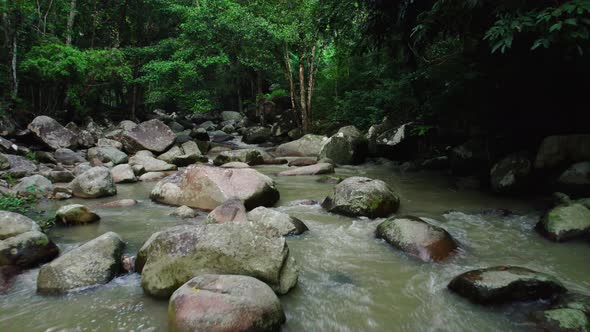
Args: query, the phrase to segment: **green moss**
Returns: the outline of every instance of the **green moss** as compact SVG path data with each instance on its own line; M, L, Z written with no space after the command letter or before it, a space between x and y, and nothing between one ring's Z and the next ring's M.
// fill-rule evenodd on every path
M563 309L556 309L545 311L544 314L545 318L550 321L554 321L558 322L560 328L567 329L574 329L580 331L588 331L589 325L588 319L582 311L574 309L565 308Z

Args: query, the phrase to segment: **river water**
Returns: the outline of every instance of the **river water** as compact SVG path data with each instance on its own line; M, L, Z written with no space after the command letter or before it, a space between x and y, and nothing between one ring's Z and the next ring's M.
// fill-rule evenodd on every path
M337 176L366 176L384 180L402 196L400 214L410 214L427 218L448 230L460 243L461 248L457 255L443 263L435 264L423 263L407 256L374 237L375 228L383 219L348 218L327 213L318 206L290 205L294 201L304 199L322 200L334 185L317 183L317 176L289 177L276 177L277 173L288 166L261 166L255 168L274 178L281 195L277 208L303 220L311 230L305 234L287 239L289 246L301 269L298 286L280 299L288 318L283 330L290 331L517 331L531 329L525 314L531 307L527 305L507 306L491 308L474 305L449 292L445 287L454 276L470 269L503 264L519 265L555 275L571 290L590 294L590 243L571 243L555 244L544 239L533 230L540 213L535 201L512 198L501 198L477 191L456 189L446 176L429 173L413 173L401 174L388 162L373 163L337 168ZM18 276L12 288L6 294L0 294L0 331L165 331L167 327L167 302L154 300L144 295L140 286L140 275L131 274L118 277L108 284L61 296L41 296L36 294L37 268ZM88 205L125 198L140 199L138 206L123 208L93 208L102 218L99 224L66 228L55 227L49 234L64 252L108 231L118 232L127 243L127 252L134 255L146 239L155 231L187 222L168 215L174 208L155 204L148 199L149 193L155 183L118 185L118 196L110 198L88 201L77 199L69 200L66 204L79 203ZM65 202L46 202L40 206L50 214ZM501 214L498 209L509 209L513 214ZM202 212L196 223L202 222L206 214Z

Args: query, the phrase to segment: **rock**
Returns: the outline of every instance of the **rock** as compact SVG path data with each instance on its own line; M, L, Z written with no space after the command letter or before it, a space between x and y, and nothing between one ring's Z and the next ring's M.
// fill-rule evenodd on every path
M162 180L164 178L173 174L173 172L147 172L139 177L139 181L142 182L153 182Z
M314 165L318 163L318 161L314 159L306 158L299 158L288 162L288 166L290 167L294 167L307 166Z
M119 123L118 128L119 128L125 131L129 131L137 127L137 124L135 122L128 120L124 120Z
M311 157L316 157L318 156L323 145L328 139L327 137L323 136L315 135L311 134L307 134L299 139L294 141L282 144L278 146L275 152L277 156L288 156Z
M416 126L414 123L406 123L396 127L387 117L382 123L378 130L374 130L378 127L373 127L369 130L368 139L370 142L371 147L370 148L373 154L379 156L383 156L393 160L408 160L414 158L419 147L418 143L419 139L414 133Z
M123 131L122 136L122 142L125 149L128 153L134 153L143 150L148 150L153 152L162 153L175 143L176 136L169 127L162 122L156 119L148 121L143 122L130 130Z
M583 312L588 316L590 316L590 296L583 294L571 292L566 293L561 295L556 302L552 307L555 308L568 308L575 309L579 310Z
M385 116L380 124L375 124L370 127L366 136L369 144L369 150L372 155L377 155L377 138L385 132L395 128L393 121L387 116ZM403 134L405 134L405 130L404 132Z
M134 206L138 204L138 201L134 199L121 199L123 200L119 200L98 204L97 203L96 207L105 208L112 208L129 207Z
M246 129L243 135L242 141L249 144L255 144L262 143L268 141L272 134L270 128L258 126L256 127L251 127Z
M386 217L392 213L396 212L399 207L399 198L385 182L364 177L350 177L335 186L333 192L323 201L322 206L330 212L350 216L366 216L371 218L382 217Z
M38 230L33 230L24 232L0 240L0 266L16 266L22 268L30 268L49 261L59 254L59 249L46 235Z
M493 191L499 193L512 193L521 191L529 186L532 167L531 157L525 152L520 152L509 155L494 165L490 172L490 183Z
M53 149L76 147L78 138L75 134L61 125L55 120L46 116L38 116L27 127L35 136L39 140Z
M41 267L38 277L37 284L37 291L44 294L65 293L78 288L107 283L122 271L121 258L125 245L118 234L112 232L108 232L62 255L53 261Z
M202 123L196 128L202 129L206 131L212 131L217 129L217 125L215 124L211 121L206 121Z
M329 174L334 173L334 167L332 164L324 163L318 163L318 164L307 166L299 167L280 172L277 176L293 176L310 175L314 175Z
M193 141L189 141L182 144L182 149L186 155L196 155L201 156L202 154L198 146L198 144Z
M184 154L183 150L177 146L173 146L166 152L158 156L157 160L158 159L165 161L167 163L171 163L174 158L178 156L180 156Z
M229 162L219 166L222 168L249 168L251 167L247 164L242 162Z
M114 167L110 170L112 178L115 183L128 183L137 182L137 178L136 177L132 167L128 164L121 164Z
M573 164L566 170L561 174L557 180L557 185L560 190L570 193L588 195L586 194L590 194L590 161L586 161Z
M60 148L55 151L54 156L56 160L60 163L67 165L73 165L80 162L84 162L86 160L79 155L75 152L69 149L65 148Z
M144 166L145 172L159 172L176 170L177 166L155 158L144 151L140 151L129 159L129 163L131 166L140 165Z
M95 158L99 160L103 163L111 162L115 165L126 163L128 162L128 157L125 153L114 147L95 147L97 148L92 148L88 150L88 158L93 159Z
M228 134L230 134L234 132L235 132L235 128L231 125L226 125L221 128L222 131Z
M52 170L54 171L44 172L40 173L53 183L67 183L73 180L75 177L73 173L67 170Z
M9 175L16 178L19 178L31 175L38 170L38 166L26 157L8 154L2 155L7 158L10 164L10 168L2 172L2 174Z
M178 206L182 205L205 210L211 210L224 202L228 199L236 197L243 201L246 207L250 209L260 206L271 206L279 200L279 193L271 178L252 169L224 169L206 166L189 166L188 168L162 180L155 187L150 195L151 199L160 203Z
M173 164L179 167L183 167L188 166L194 164L198 162L204 163L208 163L209 159L206 157L201 155L191 154L190 155L187 154L174 157L172 161Z
M37 223L29 218L20 214L12 212L4 211L0 210L0 240L2 240L24 233L32 231L41 231L41 230Z
M71 198L73 195L72 190L68 187L55 185L52 192L49 196L50 199L63 200Z
M534 165L538 169L553 169L561 166L565 166L582 161L590 161L590 135L567 135L565 136L550 136L544 139L537 153Z
M71 183L72 192L74 196L84 198L96 198L116 195L117 191L116 187L110 172L106 167L94 167L77 176Z
M244 224L226 223L225 224L187 225L170 228L152 235L138 252L135 269L141 273L143 290L149 295L159 297L168 297L178 288L193 277L211 273L232 274L244 275L254 277L269 285L276 293L285 294L297 283L298 270L284 238L267 235L248 223Z
M248 220L246 212L246 208L240 199L228 199L222 204L218 206L210 212L206 219L206 223L216 223L247 222Z
M172 216L176 216L182 218L193 218L197 216L198 215L196 211L191 208L187 206L183 205L174 210L170 215Z
M77 165L74 169L74 175L77 176L92 168L89 163L84 163Z
M223 121L227 121L232 120L237 121L237 122L242 120L244 117L243 115L237 112L231 111L224 111L222 112L221 113L221 117Z
M325 175L316 180L316 182L320 183L329 184L338 184L342 182L345 178L341 176Z
M133 171L136 176L140 176L146 173L145 167L142 165L135 165L131 166Z
M353 126L348 126L342 128L334 135L324 142L321 148L318 158L329 158L338 164L358 164L363 162L368 152L368 142L357 128Z
M532 313L532 319L536 324L535 329L536 331L557 332L585 332L590 331L590 322L587 316L580 310L568 308L564 308L560 309L553 309Z
M21 273L21 269L15 266L0 266L0 294L7 292L12 286L13 285L13 281L15 276Z
M383 239L393 246L407 253L424 261L442 261L449 257L456 249L457 245L451 236L447 231L440 227L432 225L419 218L411 216L390 218L383 222L377 227L376 234L377 238Z
M183 126L179 123L175 121L173 121L169 123L169 126L172 131L176 133L181 132L185 130Z
M183 285L173 293L169 301L170 329L174 331L278 331L286 319L280 301L271 288L257 279L248 276L232 275L219 275L207 274L192 279Z
M10 168L10 162L8 158L5 155L1 154L0 155L0 170L5 170Z
M555 278L547 274L531 270L526 268L513 266L497 266L488 268L469 271L462 274L456 277L449 283L448 288L459 295L464 297L475 303L486 304L506 303L518 301L530 301L544 299L554 299L560 294L566 291L565 287Z
M270 228L276 229L279 234L283 236L298 235L303 233L308 230L308 227L299 219L288 215L288 214L264 207L258 207L249 212L247 215L248 220Z
M243 149L237 150L225 151L221 152L213 161L214 164L218 166L231 162L241 162L246 163L251 166L257 165L264 164L264 159L260 151L255 149Z
M84 148L89 148L95 146L96 142L94 136L89 131L85 130L81 130L76 134L78 137L78 146Z
M97 147L111 147L120 150L123 148L123 144L118 141L111 139L105 138L102 138L98 139Z
M60 224L69 226L72 225L82 225L96 222L100 220L100 218L97 214L93 212L87 207L83 205L79 204L72 204L60 207L56 213L56 222Z
M474 139L455 147L450 150L449 157L451 172L453 175L460 176L465 176L474 174L487 167L489 167L490 155L488 146L483 142Z
M420 168L427 170L443 170L448 168L449 166L449 158L446 156L438 156L440 157L436 157L425 160L421 163Z
M202 128L193 128L191 131L190 136L196 140L201 141L208 142L210 139L210 137L206 130Z
M552 209L545 214L537 225L537 229L550 240L561 242L579 238L590 237L590 210L581 204L574 203L570 205L564 205L558 206Z
M44 176L40 175L34 175L22 178L21 180L12 190L21 196L28 196L32 195L38 197L45 196L52 192L53 188L52 182Z

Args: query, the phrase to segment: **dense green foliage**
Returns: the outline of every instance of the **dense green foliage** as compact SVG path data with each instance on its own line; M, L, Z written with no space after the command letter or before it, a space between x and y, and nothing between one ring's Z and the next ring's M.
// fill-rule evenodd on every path
M584 0L532 1L440 0L418 1L346 0L340 1L306 0L289 1L237 0L130 0L126 1L28 0L0 0L2 23L0 62L1 107L15 114L48 114L69 119L80 119L86 115L106 114L116 119L131 118L155 108L190 113L221 109L241 110L248 105L283 94L291 96L302 126L309 130L320 122L333 121L366 127L388 114L398 121L417 120L425 126L464 130L518 130L528 125L541 132L580 130L582 99L590 72L589 49L590 3Z

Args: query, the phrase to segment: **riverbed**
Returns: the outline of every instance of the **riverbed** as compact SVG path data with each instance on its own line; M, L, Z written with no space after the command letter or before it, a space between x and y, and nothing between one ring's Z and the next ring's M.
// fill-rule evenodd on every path
M321 201L335 185L316 182L319 176L277 177L277 172L287 169L286 165L254 167L273 178L282 197L275 207L303 220L310 230L303 235L288 238L288 245L301 270L297 287L280 298L288 320L282 330L291 331L519 331L531 328L526 319L524 305L496 307L492 308L474 305L448 291L445 287L453 277L467 270L495 265L519 265L556 276L571 290L590 294L590 243L553 243L536 234L534 227L541 213L538 201L533 199L500 197L474 190L458 189L446 175L426 172L402 173L390 161L374 161L361 165L336 168L336 176L366 176L386 181L401 197L400 215L409 214L427 218L430 222L443 227L461 244L457 255L442 263L423 263L396 250L374 236L375 228L383 219L350 218L327 213L318 205L296 205L294 201L305 199ZM139 274L123 275L104 285L83 290L64 296L43 296L35 294L38 269L31 269L17 277L11 289L0 297L0 331L165 331L167 327L167 302L151 299L142 293ZM94 200L44 201L40 206L49 216L62 204L81 203L91 207L96 204L126 198L138 199L140 203L134 207L116 208L93 208L102 218L98 224L70 228L54 227L48 234L64 252L108 231L118 232L127 244L126 253L134 255L148 237L158 230L186 223L200 224L207 215L202 211L197 219L186 221L168 215L174 208L153 203L148 199L154 183L118 184L118 196Z

